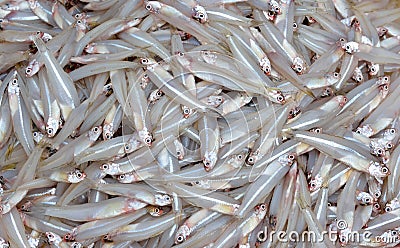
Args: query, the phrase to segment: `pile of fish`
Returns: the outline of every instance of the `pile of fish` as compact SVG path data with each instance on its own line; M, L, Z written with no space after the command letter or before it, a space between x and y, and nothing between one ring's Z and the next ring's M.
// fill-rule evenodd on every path
M400 4L393 0L166 0L154 1L132 0L0 0L0 247L258 247L400 247L400 148L399 144L400 112ZM304 233L315 235L313 240L302 239Z

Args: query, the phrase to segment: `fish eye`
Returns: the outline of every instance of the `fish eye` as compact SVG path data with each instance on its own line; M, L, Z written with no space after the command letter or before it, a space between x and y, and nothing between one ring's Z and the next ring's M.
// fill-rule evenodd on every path
M148 59L144 58L142 58L141 61L142 64L147 64L148 63Z
M48 127L47 132L49 135L53 134L53 129L51 128L49 128Z
M393 144L390 142L386 144L386 148L389 149L393 148Z
M101 168L104 170L107 170L109 168L108 164L103 164Z
M80 24L78 25L82 24L82 21L81 20L77 20L77 24Z
M376 153L379 155L383 154L383 153L382 149L378 148L380 149L377 149Z
M38 132L34 132L33 135L33 137L37 137L38 136Z
M81 15L79 14L75 14L75 18L77 19L81 17Z
M99 131L98 127L94 127L92 130L92 131L97 133Z
M291 155L288 156L289 160L294 160L295 158L295 156L291 154Z
M370 201L369 197L368 199L367 197L365 200L366 203L369 203Z
M180 156L182 154L180 153L182 152L178 151L177 150L176 155Z
M382 167L381 169L382 173L387 174L389 171L387 167Z
M197 16L201 19L205 18L204 17L204 14L201 14L201 13Z
M348 45L346 45L345 49L348 50L350 50L351 47Z
M359 76L355 79L360 82L361 80L362 82L362 77L360 76Z
M315 133L320 133L320 129L319 128L315 128L315 129L310 130Z
M189 114L190 112L190 110L186 108L184 110L184 114Z
M390 87L386 84L382 85L382 87L383 90L388 90L389 88Z
M297 26L298 28L297 23L293 23L293 28L297 28Z
M399 233L395 230L392 230L391 233L393 236L397 236L398 234Z
M184 239L182 235L179 235L177 238L177 242L180 243L184 241Z
M389 130L390 134L395 134L396 132L397 131L393 128L392 128Z
M145 7L148 11L152 10L152 7L150 3L148 3Z
M385 208L385 212L389 212L393 210L392 209L390 206L386 206Z
M160 212L159 208L155 208L154 211L155 213L159 213Z
M16 85L18 82L18 80L17 79L13 79L12 82L12 84Z
M276 98L278 102L283 102L284 101L284 97L280 95L281 96L277 96L277 98Z
M120 180L124 180L125 179L125 175L121 174L123 175L119 175L118 177Z
M331 207L332 205L329 201L327 204L328 207Z
M254 161L253 157L249 157L247 162L250 164L253 164L254 162Z
M125 150L129 150L130 149L130 145L128 144L126 144L124 148Z
M164 198L166 201L170 201L170 197L167 195L165 195Z
M242 159L242 155L238 155L237 157L240 161Z
M82 178L83 174L81 172L77 172L76 175L78 178Z
M145 141L146 144L151 144L152 143L152 139L150 138L146 138Z
M54 237L52 234L48 233L47 236L48 239L53 239Z
M371 72L375 72L376 71L375 67L371 66L370 68Z
M310 185L313 189L314 188L316 187L316 183L315 182L311 182Z
M344 42L347 41L343 38L340 38L339 40L340 42Z
M355 132L358 134L361 134L361 132L358 128Z
M162 97L162 93L159 89L159 91L157 91L156 95L160 97L161 95Z
M340 75L336 72L332 75L334 75L334 77L338 77Z
M111 138L111 134L110 133L106 133L105 137L107 138L105 139L110 139Z
M26 68L26 74L30 74L32 71L30 68Z

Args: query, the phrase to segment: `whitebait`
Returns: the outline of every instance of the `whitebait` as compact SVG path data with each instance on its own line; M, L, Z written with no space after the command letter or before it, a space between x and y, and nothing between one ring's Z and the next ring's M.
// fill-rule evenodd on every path
M296 139L311 145L330 155L336 159L348 165L357 170L365 172L373 176L382 184L382 178L387 177L390 173L387 167L373 160L368 159L368 155L359 150L356 144L352 145L350 141L346 141L345 139L324 134L316 134L304 132L297 132L295 135ZM320 143L323 139L328 145L327 146ZM325 136L325 139L321 138Z
M57 154L57 156L52 156L45 160L41 164L41 171L45 171L51 169L57 168L63 166L67 163L73 161L75 157L79 155L82 152L93 144L98 138L101 134L101 126L97 127L95 126L85 134L81 135L79 139L76 139L72 142L66 145L61 148L62 152Z
M122 185L114 184L104 184L100 183L96 188L97 190L114 195L122 195L127 197L134 198L152 205L164 206L172 203L172 198L168 195L155 192L149 188L140 185L136 185L120 184Z
M8 93L9 105L11 113L11 117L16 134L17 137L21 143L26 153L30 154L34 147L31 125L30 124L29 118L26 107L21 95L18 76L17 72L13 72L14 76L8 83Z
M286 173L290 170L290 167L294 161L296 157L294 154L287 154L280 157L275 161L267 166L267 167L259 176L254 182L252 186L247 189L244 199L246 199L240 207L237 212L237 216L243 216L253 207L257 204L258 198L262 198L267 196L270 192L274 186L275 186L279 183L280 179L284 177Z
M103 201L100 203L88 203L83 210L76 206L51 207L44 209L45 215L67 219L75 221L90 221L94 220L110 218L116 216L121 215L125 213L130 212L146 207L147 203L142 202L132 198L117 197L112 199ZM108 211L112 209L114 211Z
M52 173L49 177L52 180L58 182L74 183L78 183L85 179L86 178L86 174L78 169L76 169L73 171L66 172L62 171L56 171Z
M36 43L36 44L40 49L39 51L42 55L46 68L48 75L49 80L54 80L54 84L58 85L60 86L51 86L51 90L56 96L60 106L63 117L66 121L72 110L77 106L78 102L78 96L72 80L62 69L56 61L52 54L48 50L43 41L35 36L31 36Z

